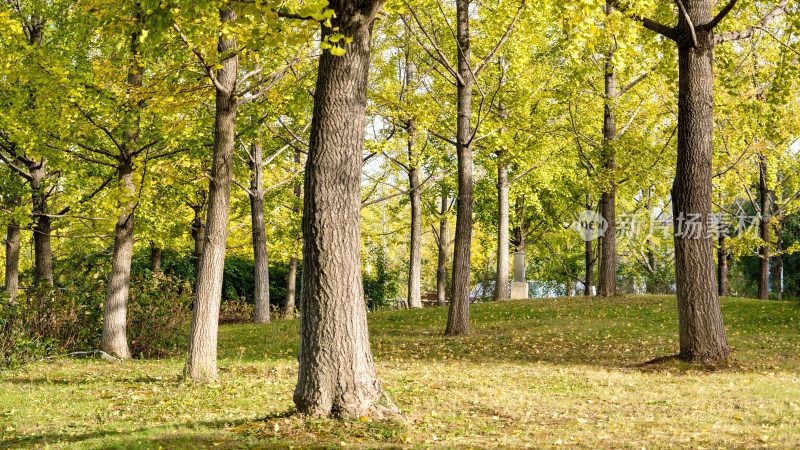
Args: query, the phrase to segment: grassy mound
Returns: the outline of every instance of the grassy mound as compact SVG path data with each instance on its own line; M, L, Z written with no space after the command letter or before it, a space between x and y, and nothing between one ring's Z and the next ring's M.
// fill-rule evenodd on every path
M572 446L596 448L639 447L795 447L800 445L800 341L796 321L800 308L796 303L731 299L723 299L723 312L734 361L710 371L671 361L639 368L640 363L678 351L675 297L644 296L608 299L576 298L500 302L472 305L472 337L442 338L447 311L443 308L370 314L372 349L380 376L393 401L404 411L404 421L336 420L303 420L293 414L291 397L296 378L297 320L264 325L233 325L220 328L220 382L213 385L194 385L180 381L181 360L139 360L120 363L66 359L32 365L0 374L0 447L30 448L36 446L100 448L249 447L411 447Z

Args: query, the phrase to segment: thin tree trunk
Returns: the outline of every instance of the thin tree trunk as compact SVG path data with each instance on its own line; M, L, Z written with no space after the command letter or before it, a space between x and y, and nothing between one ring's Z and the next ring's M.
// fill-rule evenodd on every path
M296 273L298 264L298 260L296 256L290 257L289 266L289 270L287 284L287 293L286 302L284 306L284 316L294 317L296 306ZM298 202L300 201L302 193L302 186L300 182L295 182L293 189L293 193ZM295 151L294 161L298 166L301 161L300 151ZM297 207L293 206L292 211L298 213L299 211ZM296 236L296 240L299 240L300 236Z
M290 257L287 278L287 294L283 312L285 317L293 318L296 307L295 303L296 293L296 283L298 259L295 257Z
M718 238L717 261L718 294L720 297L728 295L727 288L727 249L725 243L725 234L720 234Z
M252 240L254 252L255 279L254 306L254 315L253 322L258 323L270 323L269 273L268 268L267 242L264 213L263 170L262 147L254 142L251 146L250 165L252 174L250 192L252 231Z
M131 354L127 340L127 309L130 281L130 270L133 251L134 231L134 214L130 200L124 202L121 206L124 211L119 217L115 229L115 235L111 274L105 300L102 330L101 349L107 353L116 355L120 358L131 358ZM127 164L118 166L118 175L120 183L130 196L135 192L135 186L133 182L133 168Z
M35 267L34 275L36 285L46 284L53 286L53 274L51 240L51 219L47 214L49 213L47 193L44 184L47 162L46 158L42 158L42 160L30 166L32 197L33 204L32 211L35 223L33 229L34 245Z
M421 196L419 176L420 171L415 151L416 139L415 119L411 118L407 121L408 147L408 173L411 216L410 255L408 279L408 292L407 303L409 308L421 308L421 243L422 225ZM406 88L411 90L414 80L414 66L407 58L406 69Z
M293 397L298 412L312 416L366 417L383 415L385 409L377 404L383 390L375 371L370 347L361 272L360 219L361 175L372 22L382 1L361 3L359 11L354 11L355 6L349 2L332 4L336 16L331 23L338 31L323 26L322 37L341 32L353 40L344 46L346 54L336 57L326 50L320 55L310 139L310 146L305 169L305 196L302 222L303 238L303 261L298 382Z
M594 294L594 268L595 258L593 245L593 241L585 241L585 268L584 291L584 296L590 296Z
M457 87L457 128L456 132L458 180L457 215L456 220L452 277L452 296L448 313L448 318L445 336L469 335L470 274L472 226L473 222L473 191L471 126L472 90L474 81L470 64L470 33L469 28L470 0L456 0L456 29L458 49L457 54L459 79Z
M600 201L600 214L606 221L608 226L604 234L600 239L599 251L598 284L597 295L604 297L616 295L617 288L616 267L617 263L616 248L616 216L615 211L616 189L616 182L613 176L610 176L607 191L602 193ZM603 141L604 167L609 173L613 173L615 166L615 157L614 142L617 137L616 125L613 107L618 95L616 69L613 63L614 47L606 55L604 71L605 89L604 121L603 126ZM612 5L606 4L606 14L610 14L614 11Z
M412 166L408 173L409 179L411 207L411 218L410 257L408 288L408 296L407 301L410 308L421 308L421 242L422 226L421 195L419 177L419 168Z
M192 225L191 231L194 244L193 257L193 263L195 274L195 280L199 279L200 262L202 255L205 238L205 227L206 229L205 220L206 220L205 213L205 203L195 208L195 216Z
M441 217L439 227L439 241L438 250L437 273L437 306L446 306L447 302L447 265L449 246L449 223L446 215L447 211L447 206L448 200L447 195L442 195L441 204Z
M232 179L232 164L235 136L236 102L234 91L238 67L238 54L234 53L221 61L222 68L217 71L217 80L224 90L216 89L216 103L214 143L205 237L197 275L196 291L190 332L187 361L184 370L184 377L198 381L213 380L217 378L217 345L219 312L222 290L222 281L228 232L228 220ZM235 36L219 34L218 53L224 55L236 50ZM230 7L220 8L221 23L236 20L236 13Z
M9 295L12 302L17 298L19 287L19 267L20 245L20 227L15 223L9 223L7 226L6 241L5 270L4 289Z
M510 246L509 227L509 190L508 171L504 157L505 152L502 150L497 150L498 179L497 181L498 199L498 229L497 252L497 273L495 282L494 301L509 299L509 273L508 254Z
M764 300L769 299L769 280L770 258L770 194L767 182L767 172L766 161L764 157L760 155L759 172L759 185L760 207L761 217L759 221L759 227L761 243L760 250L758 288L758 298Z
M155 275L160 275L162 272L162 248L155 245L151 243L151 247L150 264L151 273Z
M672 188L673 214L676 230L680 229L682 221L695 218L702 224L700 236L675 234L675 264L679 325L680 357L692 363L711 364L728 361L730 350L726 338L716 284L712 241L708 233L708 220L711 213L712 199L713 105L713 35L709 30L696 29L697 47L693 45L686 20L681 16L679 27L681 36L678 43L679 65L679 85L678 150L675 179ZM684 4L693 23L703 24L711 21L711 2L707 0L686 0Z
M121 358L130 358L131 354L127 340L127 313L134 239L135 210L136 202L134 198L136 188L133 178L134 166L129 156L123 149L122 153L123 159L117 167L118 181L128 197L121 200L119 206L121 213L116 224L111 274L104 306L101 345L102 350L110 354L115 354ZM134 95L139 95L135 90L143 86L144 67L139 59L139 32L135 29L130 36L130 66L127 72L127 84ZM134 151L138 146L140 131L139 111L145 104L140 100L135 103L134 110L128 113L133 117L124 125L123 139L126 151ZM137 22L141 23L142 17L138 3L134 7L133 13Z
M47 175L47 159L43 158L38 161L28 161L28 168L30 176L29 180L32 193L32 213L34 220L33 234L34 242L34 280L36 285L47 284L53 286L53 275L51 241L51 220L48 215L48 198L44 181ZM29 44L34 47L42 47L44 31L44 19L38 15L31 15L28 29L29 33Z
M772 290L775 295L777 300L783 300L783 262L782 258L783 246L782 230L784 225L782 216L779 216L779 222L776 228L776 242L775 255L773 256L772 275Z

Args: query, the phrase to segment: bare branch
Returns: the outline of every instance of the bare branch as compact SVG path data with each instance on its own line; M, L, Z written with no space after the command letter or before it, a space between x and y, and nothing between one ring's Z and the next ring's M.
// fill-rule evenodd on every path
M702 26L705 30L713 30L728 14L733 8L736 4L738 0L731 0L708 24Z
M208 65L205 59L197 48L191 46L186 36L182 32L180 27L177 23L173 23L173 28L178 34L181 40L195 55L203 68L205 74L212 82L217 90L226 94L230 96L231 92L221 85L213 71L213 68Z
M622 4L617 0L607 0L607 2L619 10L623 13L628 14L634 19L642 23L645 27L670 39L677 41L678 37L677 31L673 28L665 25L641 15L634 13L630 13L628 7Z
M515 15L504 34L491 51L485 56L481 60L476 66L473 73L473 77L477 79L482 71L484 70L488 63L505 43L512 33L516 23L520 17L521 13L525 6L525 0L522 0Z
M739 40L751 37L759 30L764 28L770 24L773 21L785 13L790 0L782 0L757 23L754 26L741 30L732 31L715 35L715 44Z
M689 27L690 32L693 44L693 47L697 47L698 43L694 24L684 6L682 0L675 0L683 17L686 21Z

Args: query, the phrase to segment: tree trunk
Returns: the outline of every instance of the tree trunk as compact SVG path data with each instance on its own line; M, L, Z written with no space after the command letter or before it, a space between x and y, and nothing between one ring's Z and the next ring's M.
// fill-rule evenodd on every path
M127 309L130 281L130 274L134 237L134 214L131 202L127 200L121 206L124 212L119 216L115 229L115 235L111 274L105 300L102 330L101 349L107 353L116 355L120 358L132 358L127 341ZM128 164L123 164L118 167L118 175L120 183L129 195L133 195L135 190L133 179L133 167Z
M189 341L187 361L184 370L184 377L197 381L208 381L217 379L217 342L219 313L228 229L228 219L232 178L232 164L235 136L236 100L234 90L238 67L238 54L234 53L221 61L222 68L217 71L217 80L224 90L216 89L215 131L205 236L197 276L196 290ZM236 50L235 36L219 34L218 53L223 55ZM236 13L230 7L220 8L221 23L236 20Z
M39 162L33 164L29 167L31 178L30 183L32 191L32 198L33 204L32 211L34 219L33 235L34 241L35 269L34 273L36 285L46 284L53 286L53 275L51 241L51 220L49 216L48 198L44 184L47 162L46 158L42 158Z
M720 234L718 238L717 261L717 270L718 294L720 297L728 295L727 288L727 251L725 243L725 234Z
M712 202L713 104L713 35L709 30L696 29L697 47L693 46L687 22L682 16L679 23L681 36L679 40L679 85L678 150L675 179L672 188L673 214L676 230L680 230L682 221L689 219L699 219L701 231L700 235L685 236L675 232L675 263L681 358L692 363L713 364L728 361L730 350L726 338L720 307L714 269L713 244L707 229ZM711 2L707 0L689 0L684 2L692 22L696 24L708 23L711 18Z
M284 306L284 316L294 317L296 306L296 275L298 260L296 256L290 257L289 266L289 270L287 284L287 293L286 302ZM295 182L293 189L293 193L298 202L301 198L302 192L302 186L300 182ZM294 160L297 165L301 162L300 151L295 151L295 155ZM299 212L297 207L293 206L292 211L296 213ZM300 236L296 236L296 241L300 239Z
M764 157L760 155L759 172L759 185L760 207L761 216L759 222L759 227L761 243L760 250L758 288L758 298L764 300L769 299L769 280L770 258L770 194L767 182L767 172L766 161Z
M205 231L206 227L205 222L205 204L204 204L195 209L195 216L192 225L191 231L194 244L193 257L193 264L195 272L195 280L199 279L200 262L202 255L206 232Z
M10 223L7 225L6 242L5 267L5 272L4 289L9 295L12 302L17 298L19 287L19 267L20 245L20 227L15 223Z
M772 290L775 295L777 300L783 300L783 264L782 257L783 245L782 230L784 225L782 214L779 218L779 223L776 229L776 247L775 255L773 256L772 275Z
M252 174L250 192L252 231L252 240L254 252L255 273L254 312L253 323L270 323L270 315L269 277L268 268L267 241L265 228L264 207L262 147L254 142L251 147L250 164Z
M408 147L408 165L409 191L411 214L410 257L408 279L408 292L407 303L409 308L421 308L421 239L422 229L421 196L419 176L420 170L415 152L416 138L415 120L411 118L407 121ZM406 89L411 90L414 80L414 66L407 58L406 67Z
M408 290L408 296L407 300L409 308L418 308L422 307L421 300L421 236L422 232L421 201L421 195L419 177L419 168L412 166L408 172L410 189L411 211L410 261L409 269Z
M593 245L593 241L585 241L585 268L584 291L584 296L590 296L594 294L594 268L595 258Z
M155 245L151 243L151 247L150 264L151 273L155 275L160 275L162 272L162 248Z
M613 107L618 95L616 69L612 62L614 52L613 47L606 56L604 71L605 89L604 121L603 126L603 144L604 166L609 175L609 184L606 191L602 193L600 201L600 214L605 220L608 226L604 235L600 237L599 253L598 282L597 296L605 297L616 295L617 288L616 267L617 263L616 248L616 216L615 211L616 189L616 182L613 173L615 166L615 155L614 142L617 137L616 125ZM614 8L607 4L606 13L610 15Z
M441 204L441 217L439 227L439 241L438 250L437 273L437 306L446 306L447 302L447 285L447 265L449 245L449 224L446 214L448 209L447 205L448 201L447 195L442 195Z
M509 227L509 201L508 197L509 191L508 170L505 162L503 150L497 150L498 179L497 183L498 197L498 229L497 252L497 273L495 282L494 301L509 299L509 273L508 254L510 246Z
M296 293L296 282L298 261L296 257L290 257L287 278L287 294L283 312L284 316L291 318L293 319L296 307L295 303Z
M456 0L456 25L458 49L457 55L459 79L457 87L457 128L456 132L458 180L457 215L456 220L452 277L452 296L449 309L447 326L445 332L446 336L469 335L470 274L471 264L471 243L473 219L473 196L471 122L472 90L474 81L470 64L470 44L469 17L470 0Z
M137 150L140 132L139 110L144 107L144 101L140 100L135 103L132 111L128 112L129 118L124 125L123 133L124 148L121 152L122 160L117 167L118 179L126 197L122 199L119 205L121 212L115 227L114 247L112 257L112 269L105 301L102 329L101 349L110 354L115 354L121 358L130 358L131 355L127 340L127 309L129 294L134 238L135 211L136 203L135 196L136 188L133 178L134 167L128 152ZM130 48L131 56L127 73L127 84L130 92L137 96L135 90L143 86L144 67L139 58L139 32L135 29L130 36ZM133 11L136 21L141 23L142 16L137 3Z
M352 3L332 3L336 16L331 23L338 31L323 26L322 38L341 32L353 40L344 46L346 54L336 57L326 50L320 55L308 154L305 173L305 196L302 222L303 238L303 261L298 382L293 397L298 412L318 417L332 415L342 417L381 416L385 410L376 403L383 392L374 368L369 341L361 273L360 222L361 176L367 85L372 23L382 1L363 3L359 12Z

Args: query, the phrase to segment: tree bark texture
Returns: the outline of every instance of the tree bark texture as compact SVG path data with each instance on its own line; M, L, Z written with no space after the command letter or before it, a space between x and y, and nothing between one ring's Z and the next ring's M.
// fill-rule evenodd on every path
M31 178L30 183L32 191L32 211L34 219L33 235L34 239L34 258L35 268L34 273L36 285L47 284L53 286L53 274L51 240L51 220L49 216L48 197L44 181L46 177L47 158L42 158L41 160L30 165L29 169Z
M361 273L360 224L361 176L367 86L372 23L382 2L371 1L359 2L335 1L330 4L336 14L332 24L338 31L323 26L322 38L337 32L353 38L352 42L343 45L347 53L336 57L326 50L320 55L310 136L310 146L305 168L305 193L302 223L303 237L303 260L298 381L293 398L298 412L316 417L325 416L349 417L382 416L386 409L377 403L383 392L374 367L369 341Z
M457 83L457 119L456 142L458 182L457 206L452 273L452 293L445 336L469 335L470 330L469 323L471 251L471 244L473 220L473 194L471 124L473 78L470 63L470 32L469 28L470 0L456 0L456 36L458 45L457 60L457 68L460 78Z
M115 227L115 234L111 274L105 300L102 330L101 349L106 352L121 358L130 358L131 354L127 340L127 307L129 294L131 262L133 253L134 231L134 214L130 200L122 203L123 212L119 217ZM133 181L133 168L128 164L123 164L118 167L118 175L120 183L130 196L135 189Z
M252 231L252 241L254 253L255 278L254 301L254 323L270 323L270 317L269 274L268 269L267 240L265 227L264 208L263 171L262 147L254 142L251 146L250 163L252 174L250 192Z
M498 225L497 256L497 273L495 282L494 301L509 299L509 250L510 246L509 227L509 188L508 171L504 157L505 152L502 150L497 150L498 177L497 181L498 199Z
M216 105L214 142L205 237L197 275L196 290L189 341L187 361L184 370L184 378L197 381L209 381L217 378L217 346L219 311L222 289L222 282L228 231L228 220L232 179L232 164L235 136L236 102L234 90L238 68L238 54L228 54L236 50L236 41L234 35L219 35L218 52L223 58L221 62L222 67L217 71L216 78L223 89L216 89ZM221 23L236 20L236 13L230 8L224 7L219 10Z
M5 270L4 289L9 294L11 302L17 298L19 289L19 268L20 246L20 227L15 223L9 223L7 226L6 239Z
M715 272L712 240L708 232L708 223L712 202L713 104L713 36L711 31L700 28L696 30L697 46L694 45L686 19L681 17L678 27L679 82L678 152L675 178L672 189L673 213L675 225L675 260L681 358L692 363L711 364L728 361L730 351L726 338L720 307ZM694 24L705 24L711 20L711 0L688 0L684 2L688 15ZM699 220L701 232L682 235L679 231L687 219Z

